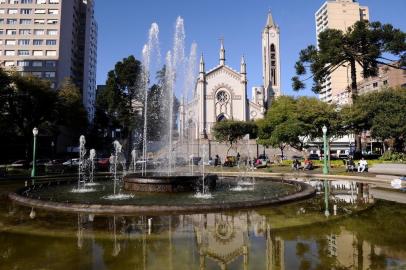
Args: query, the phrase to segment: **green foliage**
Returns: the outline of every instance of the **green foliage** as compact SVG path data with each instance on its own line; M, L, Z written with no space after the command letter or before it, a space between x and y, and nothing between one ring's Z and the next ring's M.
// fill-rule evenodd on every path
M404 139L406 135L406 112L405 108L406 100L406 89L399 88L397 89L384 89L378 92L374 92L359 96L352 106L343 109L343 115L344 121L348 127L357 131L370 130L373 137L383 141L387 139L394 139L396 142ZM402 149L398 149L400 152Z
M0 96L0 119L1 125L0 133L5 136L10 135L24 136L28 143L32 136L32 129L37 126L43 133L47 133L51 135L55 132L58 119L57 96L56 92L51 89L49 82L35 77L23 77L16 72L8 74L0 70L1 89Z
M292 78L292 85L294 90L299 90L305 87L304 81L313 77L313 85L312 89L315 93L319 93L327 75L334 71L339 67L345 65L349 65L351 72L351 90L354 98L357 94L357 77L356 64L360 65L362 69L362 73L364 78L376 76L378 72L378 64L382 64L402 69L406 69L406 33L405 33L389 24L383 25L379 22L358 21L345 32L334 29L328 29L320 33L318 39L318 48L312 45L301 51L299 57L299 61L295 64L296 74L298 75ZM395 57L397 56L398 64L394 64L386 58L386 54L390 54ZM308 71L313 75L301 81L299 76L305 76Z
M99 91L96 100L95 129L99 132L104 132L109 130L118 128L122 130L122 135L128 138L128 144L132 145L132 136L133 132L141 133L142 127L142 117L145 83L143 80L143 71L141 62L136 60L134 56L129 56L121 61L117 62L113 70L109 71L106 83L106 87Z
M242 139L245 135L249 134L251 138L256 138L257 134L257 125L253 122L236 121L232 120L227 120L225 121L217 122L212 128L212 132L217 141L222 142L228 142L231 144L236 143L240 139Z
M390 161L395 162L406 163L406 155L405 153L391 152L393 151L388 151L384 153L380 159L382 161Z
M282 153L284 148L288 145L296 147L303 148L306 140L318 138L322 135L321 129L324 124L328 127L330 136L337 136L346 132L341 125L341 118L335 106L323 102L315 98L303 97L296 99L286 96L277 99L267 113L265 118L257 121L259 138L257 142L263 145L281 148Z
M80 133L86 130L88 122L87 121L87 113L83 105L82 98L79 88L75 85L71 79L65 79L62 83L58 91L58 97L59 123L73 131Z

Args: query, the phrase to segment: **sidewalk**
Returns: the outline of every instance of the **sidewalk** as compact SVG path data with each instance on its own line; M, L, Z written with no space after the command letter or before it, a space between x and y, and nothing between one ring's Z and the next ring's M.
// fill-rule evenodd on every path
M406 164L389 164L383 163L381 164L376 164L372 166L369 170L369 172L377 174L387 175L400 176L406 176Z

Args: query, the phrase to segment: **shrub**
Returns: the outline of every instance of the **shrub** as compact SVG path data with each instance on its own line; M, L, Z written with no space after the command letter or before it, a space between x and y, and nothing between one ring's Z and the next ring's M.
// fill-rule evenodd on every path
M397 152L388 151L384 153L380 159L380 160L384 161L388 161L397 162L406 163L406 155L405 153L401 153Z

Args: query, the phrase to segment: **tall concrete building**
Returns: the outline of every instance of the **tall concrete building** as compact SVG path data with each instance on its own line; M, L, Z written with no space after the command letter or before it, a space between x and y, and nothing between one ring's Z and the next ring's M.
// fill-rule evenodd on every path
M7 69L14 69L24 75L31 75L50 80L52 88L57 89L65 78L71 78L82 91L84 105L88 112L89 120L92 121L94 114L94 104L96 88L97 27L94 15L94 0L0 0L0 66Z
M363 20L369 20L369 10L367 6L362 6L354 0L331 0L324 3L320 9L315 13L316 29L317 39L321 32L328 28L341 30L345 32L351 26L358 21ZM328 76L318 97L323 101L330 103L334 101L343 104L350 102L351 98L349 94L350 77L350 66L343 65ZM357 64L357 77L360 82L362 80L361 67Z

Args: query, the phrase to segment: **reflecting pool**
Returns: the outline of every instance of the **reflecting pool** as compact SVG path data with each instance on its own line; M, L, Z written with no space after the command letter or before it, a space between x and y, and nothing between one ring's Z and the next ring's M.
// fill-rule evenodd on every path
M406 263L406 205L373 199L370 185L345 181L329 181L326 190L323 181L310 181L319 192L314 198L291 204L241 211L165 216L103 216L84 214L67 214L28 208L12 204L6 198L7 193L21 187L21 183L0 183L0 269L185 269L406 269ZM328 191L328 215L326 215L326 206L324 190Z

